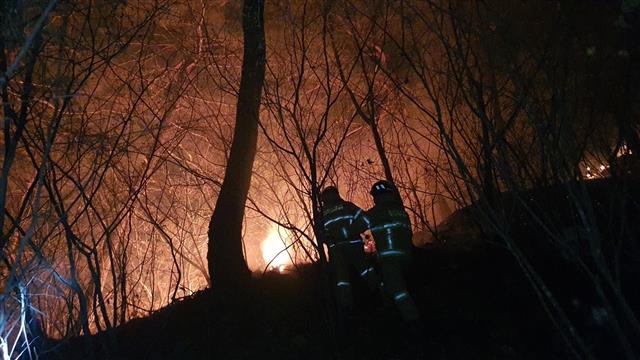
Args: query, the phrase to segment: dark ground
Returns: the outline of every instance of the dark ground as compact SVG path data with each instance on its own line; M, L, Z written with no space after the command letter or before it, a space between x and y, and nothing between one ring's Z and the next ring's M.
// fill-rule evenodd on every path
M280 275L274 274L255 280L243 296L235 299L225 299L224 295L204 291L165 308L146 318L133 320L110 335L94 337L93 345L98 358L125 359L331 359L328 327L323 322L322 310L316 288L317 270L308 266L300 274ZM530 287L505 252L485 244L472 250L441 247L417 251L409 280L412 292L422 312L423 349L431 359L567 359L551 324L539 305ZM386 307L375 294L371 294L362 286L356 294L356 302L360 305L352 335L352 349L344 352L355 354L355 359L384 359L411 358L406 353L415 352L416 344L409 343L394 309ZM87 359L86 344L82 339L74 339L48 354L49 359ZM103 351L107 342L115 343L118 350Z
M84 339L72 339L56 345L45 355L45 359L89 359L87 348L93 348L96 359L341 359L565 359L572 358L523 273L505 249L477 239L466 220L452 216L449 233L460 237L426 249L416 249L408 278L410 289L423 315L418 334L406 331L393 308L386 307L380 297L367 291L363 284L356 284L355 300L358 307L348 340L343 335L337 342L344 344L341 357L334 357L331 326L326 324L319 288L322 281L317 267L308 266L288 275L271 274L251 282L241 295L232 296L207 290L162 309L146 318L133 320L110 333L92 337L90 344ZM587 345L598 359L621 359L602 311L585 282L552 248L545 247L533 228L518 216L517 210L512 216L517 225L514 231L527 255L580 332ZM548 204L564 197L558 187L525 194L531 201ZM628 214L637 241L640 191L636 188L627 198L632 209ZM589 186L600 211L610 211L606 199L598 200L598 195L606 195L610 186L605 182L592 182ZM625 284L637 284L639 263L635 255L628 258ZM640 301L640 286L628 286L626 295L637 315ZM544 205L554 211L554 219L570 218L570 210ZM626 253L637 254L637 249L626 249ZM609 195L612 205L620 201ZM613 220L608 228L618 228Z

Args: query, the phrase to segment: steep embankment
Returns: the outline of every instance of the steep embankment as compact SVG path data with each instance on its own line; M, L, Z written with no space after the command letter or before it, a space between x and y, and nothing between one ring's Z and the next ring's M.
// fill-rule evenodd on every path
M409 285L423 315L420 338L410 341L393 308L365 289L364 284L356 283L355 299L358 307L354 317L354 326L336 342L350 345L341 358L358 359L384 359L415 358L415 352L421 348L429 359L569 359L556 329L543 309L535 293L511 255L503 248L478 238L467 208L452 216L441 229L444 242L425 249L416 249L413 264L408 274ZM108 334L93 337L90 344L82 339L73 339L56 345L45 357L52 359L87 359L87 349L94 349L95 357L101 359L332 359L332 327L325 322L321 292L322 277L317 267L307 266L290 275L272 274L252 281L243 294L231 298L228 294L204 291L165 308L145 318L133 320ZM511 215L513 233L522 249L555 295L590 347L599 358L617 358L619 349L610 337L606 319L585 282L548 242L542 241L544 236L517 208ZM561 186L522 194L518 194L545 211L549 208L556 224L571 229L571 208L558 205L566 203ZM589 184L600 220L615 225L617 220L606 220L606 212L616 202L606 181ZM638 219L638 199L630 203L629 219ZM628 297L637 308L638 291L631 288ZM637 266L626 272L633 278L637 273ZM634 221L632 233L637 235L639 221ZM505 194L505 202L514 194Z
M163 309L146 318L133 320L112 333L93 338L93 346L98 358L129 359L330 359L329 329L323 319L317 284L319 278L315 267L306 267L298 275L272 275L254 281L243 296L234 299L207 290ZM466 248L440 247L417 251L409 279L411 289L423 313L423 345L432 358L449 359L488 358L551 358L557 351L550 326L528 286L508 256L498 248L483 245ZM356 293L356 302L360 305L355 316L357 325L352 329L350 337L358 359L378 359L403 357L415 344L409 344L393 308L387 307L376 294L371 294L360 284ZM47 355L52 359L86 359L86 341L74 338Z

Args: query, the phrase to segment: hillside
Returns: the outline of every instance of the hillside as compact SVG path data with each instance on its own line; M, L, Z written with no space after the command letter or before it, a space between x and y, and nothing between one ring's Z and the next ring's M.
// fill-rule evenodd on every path
M242 293L235 296L210 290L205 290L164 308L148 317L133 320L111 332L92 337L90 342L81 337L60 343L52 342L45 359L89 359L88 350L93 348L95 359L328 359L336 353L343 359L562 359L570 357L560 335L522 271L506 249L478 236L471 221L469 209L463 209L449 218L440 230L441 241L422 249L414 248L413 264L408 273L409 286L423 315L418 339L410 337L394 309L377 294L370 293L361 281L355 284L356 314L348 338L332 338L334 326L327 322L322 297L322 277L318 266L307 265L289 274L269 273L253 280ZM621 355L612 335L606 312L582 277L548 244L539 240L541 233L525 221L520 221L517 210L513 216L516 239L584 339L586 345L597 358L617 358ZM553 205L550 199L559 198L558 187L524 194L531 201ZM594 182L589 185L596 200L608 188L606 182ZM625 295L637 312L639 298L637 289L630 288ZM627 268L627 281L636 274L631 256L621 264ZM569 213L554 205L558 220ZM607 208L603 199L595 210ZM636 215L634 207L629 214Z
M146 318L136 319L108 334L102 334L92 339L99 359L254 359L331 359L327 326L322 321L322 310L317 284L317 268L307 266L301 273L285 275L273 274L255 280L241 298L229 299L223 294L206 290L169 306ZM423 346L430 358L445 359L491 358L508 359L565 358L550 324L525 280L506 254L500 249L485 245L469 250L454 249L446 246L417 251L410 277L410 286L423 314ZM407 354L415 344L408 344L393 308L386 307L375 294L369 294L361 284L355 300L360 306L356 315L359 324L352 335L355 359L415 358ZM85 342L81 339L72 339L46 355L47 359L87 359ZM116 345L117 350L109 352L101 349L109 342Z

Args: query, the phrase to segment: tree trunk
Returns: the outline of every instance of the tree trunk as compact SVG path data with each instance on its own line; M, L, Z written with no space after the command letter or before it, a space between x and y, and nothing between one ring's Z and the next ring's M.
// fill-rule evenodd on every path
M236 121L232 144L223 182L209 226L208 265L212 285L217 289L228 289L239 288L251 276L244 258L242 242L242 229L246 200L249 189L256 150L260 100L265 71L265 43L263 13L264 0L244 0L243 10L244 51L240 86L236 114Z
M373 118L368 122L372 133L378 154L382 163L385 174L385 177L388 182L395 184L390 164L385 151L381 136L379 132L377 124Z

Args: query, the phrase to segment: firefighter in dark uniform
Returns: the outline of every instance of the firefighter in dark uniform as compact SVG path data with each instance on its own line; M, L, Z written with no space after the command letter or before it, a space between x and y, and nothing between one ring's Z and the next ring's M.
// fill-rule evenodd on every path
M359 232L352 231L352 224L358 221L364 214L363 210L354 204L342 199L336 187L330 185L321 193L323 221L325 237L325 241L329 249L330 262L335 274L336 300L341 310L351 311L353 303L350 276L350 268L354 269L365 279L372 290L377 289L381 283L373 267L365 260L364 245Z
M353 226L353 232L363 232L367 229L371 230L377 250L380 270L382 277L382 287L385 294L392 299L403 320L408 323L415 322L421 316L411 296L407 290L404 274L410 261L412 232L410 219L404 208L401 198L395 186L386 181L378 181L373 186L370 192L375 204L364 216L360 216Z

